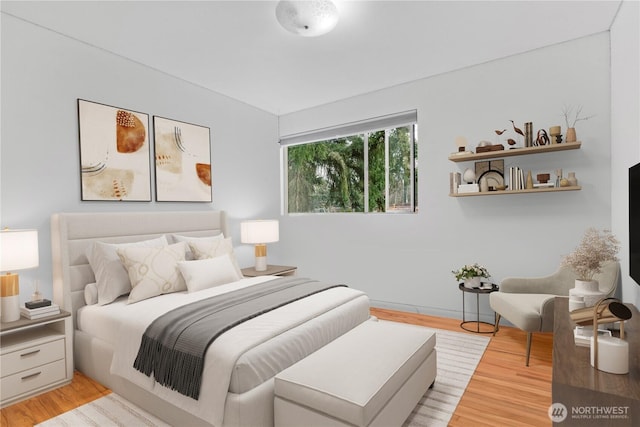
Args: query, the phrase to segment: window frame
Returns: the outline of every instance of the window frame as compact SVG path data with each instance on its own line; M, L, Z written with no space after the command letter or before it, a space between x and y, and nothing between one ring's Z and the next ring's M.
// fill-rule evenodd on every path
M340 212L352 214L368 214L372 213L385 214L414 214L419 212L416 203L417 184L416 179L416 167L417 129L418 123L416 110L404 112L346 124L344 125L326 128L284 136L280 138L281 150L281 214L286 215L297 215L324 214L333 212L289 212L289 182L288 171L289 167L288 148L292 146L320 143L333 139L338 139L356 135L363 134L364 145L363 149L364 199L364 211L352 212ZM389 140L390 129L409 127L409 157L410 171L409 176L411 187L409 200L410 209L399 211L389 210L390 184L390 171ZM385 181L384 185L385 197L385 212L369 211L369 134L380 131L384 131L385 155Z

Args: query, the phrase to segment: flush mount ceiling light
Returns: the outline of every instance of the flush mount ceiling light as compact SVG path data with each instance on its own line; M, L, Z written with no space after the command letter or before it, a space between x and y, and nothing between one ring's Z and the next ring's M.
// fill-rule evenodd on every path
M307 37L313 37L325 34L332 30L336 25L338 21L338 10L335 4L329 0L304 0L300 1L290 0L281 0L276 7L276 16L279 23L288 31L295 34Z

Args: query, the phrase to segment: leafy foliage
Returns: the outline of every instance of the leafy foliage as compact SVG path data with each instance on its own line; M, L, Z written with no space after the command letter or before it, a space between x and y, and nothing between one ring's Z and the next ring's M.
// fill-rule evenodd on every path
M309 212L365 212L365 180L368 180L368 212L385 212L387 204L385 200L385 130L368 133L368 176L365 176L365 135L355 135L342 138L288 147L288 208L290 213ZM402 127L388 130L389 162L389 207L406 207L410 201L410 191L416 187L411 185L410 127Z
M481 277L486 278L490 277L488 270L483 266L478 264L477 262L472 265L465 265L461 267L457 270L452 271L457 281L459 281L462 279L469 279L475 277Z

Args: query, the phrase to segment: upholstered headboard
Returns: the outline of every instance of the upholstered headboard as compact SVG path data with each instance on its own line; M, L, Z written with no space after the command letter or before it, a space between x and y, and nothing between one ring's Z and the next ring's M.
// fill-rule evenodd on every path
M52 215L51 222L53 274L53 294L54 302L73 314L74 324L76 310L85 305L84 288L87 284L96 281L86 255L87 248L96 241L112 243L140 241L173 233L188 236L210 236L222 233L229 237L225 211L191 211L189 212L122 212L80 213L57 213Z

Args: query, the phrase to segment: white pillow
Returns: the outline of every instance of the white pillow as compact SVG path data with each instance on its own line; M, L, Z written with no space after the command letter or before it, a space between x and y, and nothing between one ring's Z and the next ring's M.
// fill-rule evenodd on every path
M189 292L193 292L233 282L243 278L239 275L228 253L224 255L212 258L199 260L178 262L178 267L186 283L187 288Z
M100 242L96 242L87 249L87 257L95 276L98 290L98 305L104 305L112 302L122 295L129 293L131 289L131 283L127 272L121 262L116 252L117 248L134 247L160 247L168 245L165 235L157 238L138 242L115 244L111 244Z
M98 303L98 291L97 284L95 283L90 283L85 286L84 291L85 304L88 305L94 305Z
M128 272L131 282L132 288L129 294L128 303L133 303L163 294L187 290L185 282L178 268L178 262L185 260L186 242L181 242L158 248L132 247L118 248L117 253Z
M234 252L231 238L226 238L224 239L216 240L190 241L188 244L196 260L214 258L225 254L229 254L231 260L239 276L243 277L242 273L237 263Z
M172 234L171 237L174 243L183 242L189 243L190 242L199 242L216 241L224 239L224 235L221 233L215 236L197 237L187 236ZM188 246L186 254L186 260L191 260L196 259Z

